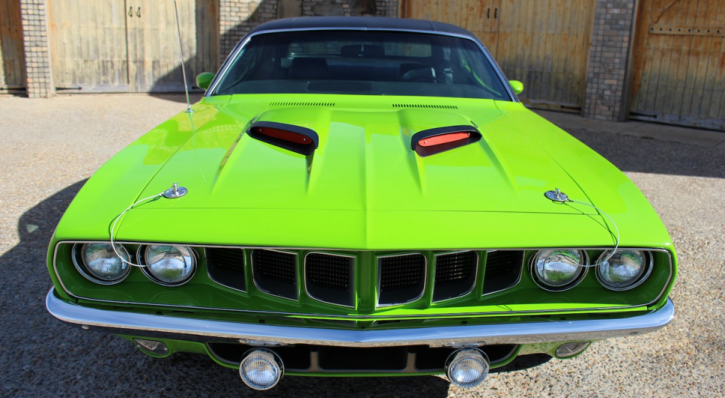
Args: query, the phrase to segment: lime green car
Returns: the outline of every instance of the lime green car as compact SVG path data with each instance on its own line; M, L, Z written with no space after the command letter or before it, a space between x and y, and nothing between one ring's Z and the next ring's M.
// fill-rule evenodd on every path
M400 376L446 374L452 383L464 387L478 386L490 372L516 370L578 355L597 340L654 332L672 321L675 309L668 297L676 275L676 256L670 237L651 205L627 177L597 153L524 107L516 96L524 89L520 82L508 82L481 42L462 28L428 21L350 17L277 20L257 27L244 37L218 72L199 75L196 84L208 90L201 101L150 131L109 160L84 186L59 223L48 250L48 267L55 287L47 294L47 310L60 320L86 329L113 333L134 343L142 352L158 358L182 352L206 354L222 366L238 369L243 382L257 390L271 389L284 376Z

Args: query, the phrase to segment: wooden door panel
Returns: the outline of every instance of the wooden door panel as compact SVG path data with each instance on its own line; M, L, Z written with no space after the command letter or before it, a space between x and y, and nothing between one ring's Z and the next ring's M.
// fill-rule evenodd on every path
M594 0L503 0L501 6L497 60L509 79L521 80L524 84L524 91L520 97L531 106L567 110L578 110L582 106L586 77L586 70L593 18L594 8Z
M18 90L24 88L26 83L23 48L22 28L20 8L20 2L16 0L0 0L0 92L7 92L11 90Z
M582 106L585 84L586 70L593 19L595 0L467 0L447 1L425 0L406 0L402 8L405 17L442 21L463 27L478 36L490 50L508 78L523 81L525 89L520 98L531 106L565 110L578 111Z
M643 0L640 4L633 61L633 79L630 110L630 118L683 125L725 130L725 2L716 0Z
M51 53L54 83L58 90L64 90L86 92L129 92L126 52L126 23L124 11L124 0L97 1L91 0L48 0Z
M173 1L159 2L155 0L127 0L128 45L129 57L129 74L133 91L142 92L179 92L184 90L180 56L179 42ZM216 71L218 60L217 45L218 41L217 30L218 0L179 0L178 5L179 21L181 32L181 38L185 64L190 85L193 85L196 74L206 71Z
M492 54L496 55L498 25L501 0L452 0L448 1L432 0L407 0L403 8L404 16L408 18L438 21L453 24L464 28L470 31L480 39Z

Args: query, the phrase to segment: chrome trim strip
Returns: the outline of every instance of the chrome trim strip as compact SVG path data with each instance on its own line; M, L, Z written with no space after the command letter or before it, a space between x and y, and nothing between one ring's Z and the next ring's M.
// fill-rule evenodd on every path
M238 289L224 284L218 281L213 277L209 271L208 259L207 248L213 248L213 246L206 246L202 248L204 253L204 257L207 274L210 280L211 280L219 285L229 289L244 293L247 293L246 269L246 254L244 248L228 248L231 249L242 250L242 255L244 259L243 269L245 278L244 284L245 286L245 290ZM250 261L251 259L251 252L250 254Z
M258 285L255 277L254 276L254 249L250 251L250 270L252 279L254 284L257 289L266 294L272 296L296 302L299 301L299 283L297 274L298 272L298 253L281 250L268 249L259 249L264 250L281 253L295 255L295 278L296 298L293 299L288 297L280 296L272 293L262 288Z
M228 57L220 71L212 82L205 95L207 97L211 97L214 93L219 81L221 81L231 65L247 43L254 37L258 35L291 32L314 31L384 31L427 34L454 37L471 41L475 43L483 53L502 84L509 97L511 102L520 102L517 96L514 92L500 67L483 43L479 40L465 35L447 32L406 29L382 28L352 27L319 27L315 28L296 28L272 30L263 31L249 34L242 38L241 43Z
M53 256L53 270L64 291L71 297L94 302L124 305L134 305L150 307L187 309L191 310L216 311L257 314L305 316L335 319L399 319L403 318L412 319L422 318L427 319L441 318L455 316L502 316L522 314L530 314L551 313L553 310L539 310L491 312L457 313L397 316L381 315L340 315L297 313L220 308L203 307L132 302L126 302L110 300L102 300L76 295L67 288L60 277L57 267L57 260L58 249L61 244L86 243L100 241L77 240L67 240L57 242ZM659 248L623 247L623 249L642 250L665 253L669 261L669 275L659 295L653 300L648 303L639 304L627 306L569 309L564 312L571 313L612 310L617 311L625 309L650 306L660 300L666 291L673 276L673 268L672 255L667 249ZM195 247L204 247L262 249L315 250L328 250L335 251L340 249L266 247L262 246L241 246L219 245L188 244L184 246ZM491 248L480 248L478 249L460 249L464 250L513 250L536 251L543 248L501 248L497 249ZM174 243L115 241L119 244L145 245L158 244L179 244ZM578 250L606 250L610 247L579 247ZM351 249L350 250L362 252L385 251L390 250L377 250L365 249L361 250Z
M212 81L209 88L205 91L204 97L211 97L218 84L232 63L236 58L238 54L251 38L251 36L245 36L240 41L235 47L230 54L229 54Z
M353 347L373 347L418 345L441 346L454 343L497 344L524 344L584 340L595 340L648 333L661 329L673 320L675 311L671 299L660 309L627 318L566 321L524 322L506 324L476 325L380 330L346 330L276 326L195 319L90 308L66 302L57 297L52 287L46 298L46 309L56 318L64 322L112 332L122 331L126 334L155 334L166 335L176 339L250 339L258 341L291 344L305 344Z
M482 293L480 297L483 297L504 291L512 288L516 286L521 282L523 275L524 270L524 266L526 262L526 250L500 249L502 250L487 250L487 254L486 263L488 262L488 254L497 251L521 251L523 252L520 270L519 271L519 275L516 281L511 285L505 288L497 290L492 292L486 293ZM484 271L482 290L485 286L486 273Z
M327 304L349 308L356 308L354 301L352 306L345 305L337 303L333 303L322 300L315 297L308 291L307 286L307 275L306 275L307 257L311 254L319 254L338 257L344 257L353 259L353 269L352 267L353 279L351 289L353 289L353 302L356 295L356 279L355 274L357 261L357 257L352 255L348 255L336 254L325 252L318 251L314 252L311 251L305 254L303 260L303 282L305 290L306 295L316 301Z
M433 271L433 288L431 300L432 303L442 303L448 301L457 299L465 296L472 292L475 288L478 281L478 272L480 265L480 258L478 252L473 250L465 250L459 251L445 252L434 254ZM441 256L459 253L466 253L469 252L473 252L476 258L474 270L473 284L469 290L455 297L450 298L436 301L432 299L435 297L435 289L437 284L436 277L435 277L438 265L438 256Z
M428 266L428 258L424 253L418 252L413 252L409 253L397 254L392 255L378 256L376 257L377 269L377 278L378 280L376 294L376 308L384 308L407 304L414 302L422 298L425 294L427 286ZM382 276L380 259L386 258L397 257L413 256L418 255L422 256L424 260L423 285L420 295L415 298L405 302L389 304L379 304L380 293L382 288L381 283L382 283L381 274Z

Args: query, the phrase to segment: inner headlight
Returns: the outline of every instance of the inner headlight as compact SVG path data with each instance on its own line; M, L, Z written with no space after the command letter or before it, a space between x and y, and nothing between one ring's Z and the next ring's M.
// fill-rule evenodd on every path
M603 286L611 290L619 291L628 290L640 285L647 277L651 269L651 265L648 261L646 253L640 250L634 250L625 249L621 250L617 250L607 261L603 261L613 252L611 250L605 251L599 259L597 267L597 278Z
M548 249L541 251L536 255L532 264L532 273L534 281L541 287L546 290L553 291L562 291L567 290L574 286L583 278L586 273L586 268L582 266L587 263L586 253L580 250L564 249Z
M129 261L129 255L125 248L120 244L115 245L118 256L109 243L87 243L82 245L76 244L73 250L77 252L74 258L74 263L78 271L85 277L95 283L106 285L110 285L119 283L126 278L130 271L131 266L123 262L119 257L119 254L125 261ZM80 258L80 264L76 259L79 254Z
M168 286L177 286L185 283L192 277L196 267L196 260L194 255L192 249L186 246L168 245L151 245L145 248L144 257L146 267L142 268L146 274L151 279L160 284Z

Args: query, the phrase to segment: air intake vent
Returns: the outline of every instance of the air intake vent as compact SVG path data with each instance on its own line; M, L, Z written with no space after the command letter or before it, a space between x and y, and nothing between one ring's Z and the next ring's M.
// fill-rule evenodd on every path
M244 250L231 248L206 248L206 262L210 278L217 283L230 288L239 290L246 291Z
M514 286L520 281L523 265L524 251L499 250L488 253L486 263L483 294L488 294L504 290Z
M472 291L476 280L476 273L478 265L478 257L476 253L472 251L467 251L448 254L444 254L436 256L435 280L433 298L433 302L445 300L462 296Z
M432 104L392 104L392 107L397 108L413 108L434 109L458 109L458 107L454 105Z
M269 104L270 107L334 107L336 103L328 102L299 102L301 101L284 102L276 101Z
M294 300L298 299L297 290L297 282L296 271L297 255L293 253L289 253L269 250L255 249L252 253L252 265L254 282L258 288L266 293L277 296Z
M426 268L426 259L424 255L415 253L403 255L382 257L378 258L379 285L378 294L378 306L402 304L414 301L422 296L425 288Z
M323 302L351 307L354 307L354 257L335 255L320 253L308 253L305 258L305 284L307 292L312 298Z

